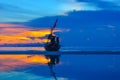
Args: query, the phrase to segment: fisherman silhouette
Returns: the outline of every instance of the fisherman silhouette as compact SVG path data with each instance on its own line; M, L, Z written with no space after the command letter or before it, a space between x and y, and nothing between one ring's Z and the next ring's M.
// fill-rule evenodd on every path
M58 51L60 47L59 42L59 37L55 36L54 34L51 34L48 36L48 40L51 40L48 42L47 43L45 47L46 50L49 51Z
M49 41L50 39L51 44L55 44L56 42L56 36L55 36L52 34L51 33L48 37Z

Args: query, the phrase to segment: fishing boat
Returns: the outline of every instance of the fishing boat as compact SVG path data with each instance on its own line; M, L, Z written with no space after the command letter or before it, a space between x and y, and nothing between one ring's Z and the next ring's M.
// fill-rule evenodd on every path
M58 19L57 18L53 26L50 31L50 34L48 36L48 40L44 47L46 51L59 51L60 47L59 37L54 34L53 32L56 27Z

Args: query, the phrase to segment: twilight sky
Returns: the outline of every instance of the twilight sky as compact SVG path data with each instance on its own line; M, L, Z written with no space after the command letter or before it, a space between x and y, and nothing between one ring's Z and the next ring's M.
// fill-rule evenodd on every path
M0 37L0 45L11 44L34 44L43 43L47 40L43 38L49 33L48 27L49 29L53 24L57 16L59 19L57 26L57 30L54 32L59 32L61 33L57 33L61 38L61 43L63 47L65 46L74 47L72 46L81 47L95 47L97 48L102 47L102 49L108 47L109 49L110 50L116 47L117 48L119 49L120 45L120 31L119 33L120 28L119 24L120 18L120 1L118 0L1 0L0 3L0 17L1 15L0 24L0 30L1 28Z
M0 15L1 17L0 22L22 22L30 20L41 17L49 16L62 15L68 15L68 12L75 11L73 10L78 11L85 11L89 10L90 11L107 10L120 10L120 1L118 0L91 0L93 1L89 0L1 0L0 3Z

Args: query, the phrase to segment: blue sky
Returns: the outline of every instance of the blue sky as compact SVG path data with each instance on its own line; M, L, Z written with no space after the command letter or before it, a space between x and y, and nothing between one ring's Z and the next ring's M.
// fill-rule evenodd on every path
M75 10L79 10L80 9L79 4L77 1L71 0L48 0L50 1L46 0L48 1L44 0L23 0L17 1L19 0L14 0L8 1L10 0L3 0L5 1L0 1L1 7L1 14L2 18L1 22L4 21L2 22L11 21L9 22L14 21L19 21L23 22L29 20L40 17L49 16L62 15L66 15L67 12Z
M90 11L107 10L120 10L120 1L118 0L91 0L93 1L89 0L1 0L0 3L0 14L1 18L0 22L25 22L29 20L35 19L35 18L48 16L63 15L68 15L68 12L75 11L73 10L78 11L84 11L88 10Z

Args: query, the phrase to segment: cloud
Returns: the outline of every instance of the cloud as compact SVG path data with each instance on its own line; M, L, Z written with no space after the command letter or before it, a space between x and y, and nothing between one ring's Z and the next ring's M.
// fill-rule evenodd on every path
M3 1L0 1L0 7L1 11L0 9L1 13L0 14L1 18L0 22L22 22L30 20L35 18L49 16L63 15L67 15L68 12L76 10L76 11L83 10L99 10L99 8L95 5L89 4L91 3L83 2L79 2L76 0L58 0L60 1L54 0L48 0L50 1L46 0L48 1L44 0L38 0L34 1L24 0L20 1L12 0L10 2L7 0Z
M119 2L120 2L119 0L91 0L93 1L89 0L58 0L60 1L54 0L48 0L50 1L42 0L30 1L26 0L18 1L13 0L10 2L7 0L3 1L0 1L0 7L1 15L0 13L1 18L0 22L14 22L12 21L17 22L26 22L26 21L41 17L50 16L64 15L68 15L68 12L75 11L90 11L107 10L120 10L120 6Z
M29 27L24 25L18 24L3 23L0 23L0 30L1 28L0 37L0 45L9 44L29 44L33 43L31 44L38 43L44 43L48 40L42 37L44 37L49 34L50 34L50 30L48 29L34 28L29 26ZM61 30L54 30L54 32L61 32Z
M1 14L0 15L2 20L0 22L7 22L11 21L11 20L16 22L21 20L24 21L28 20L36 16L38 14L31 12L33 11L29 10L13 5L12 5L5 3L0 3L0 8Z
M10 27L12 28L17 27L15 28L20 27L27 27L21 24L17 24L5 23L0 23L0 28L6 28L6 27L10 28Z
M120 10L120 1L118 0L91 0L93 1L89 0L76 0L80 2L85 2L89 4L91 4L97 7L99 8L97 9L104 10Z
M62 13L67 14L67 12L74 11L88 11L86 10L91 11L100 10L100 8L99 8L95 5L89 4L91 3L83 2L78 2L72 1L74 2L71 2L67 4L68 3L61 5L63 6L61 6L63 11L60 12L64 12Z
M93 1L89 0L58 0L60 1L54 0L48 0L50 1L42 0L38 0L34 1L26 0L18 1L14 0L8 1L10 0L6 0L4 1L0 1L0 11L1 11L0 15L1 17L0 22L25 22L36 18L48 16L56 16L61 15L63 16L68 15L68 12L75 11L90 11L107 10L120 10L120 1L118 0L91 0Z
M120 7L120 0L100 0L102 1L112 3Z

